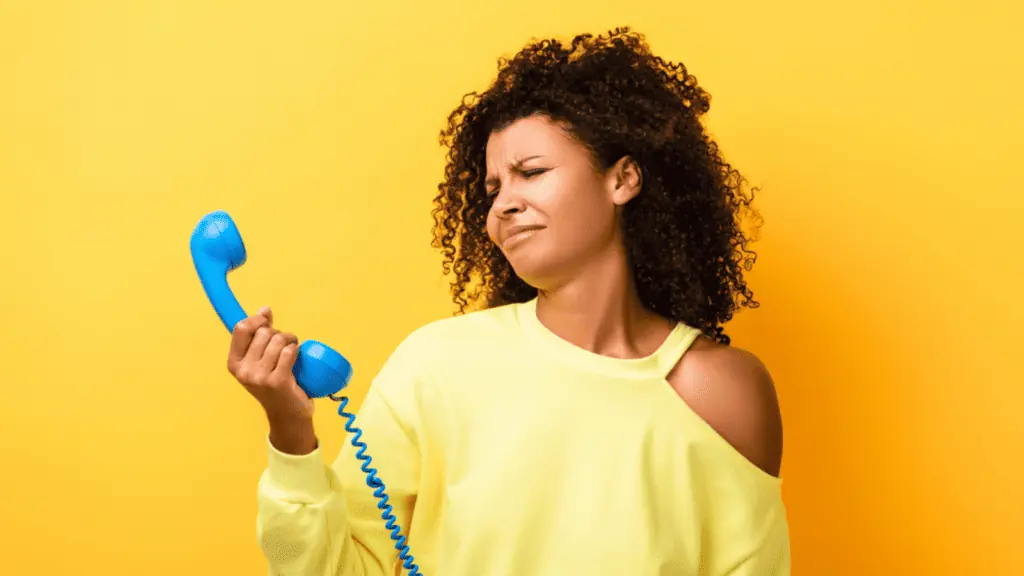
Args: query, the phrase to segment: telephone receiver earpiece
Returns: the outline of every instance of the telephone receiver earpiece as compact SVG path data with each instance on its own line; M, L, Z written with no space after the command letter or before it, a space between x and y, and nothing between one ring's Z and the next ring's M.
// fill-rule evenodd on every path
M235 326L248 316L233 294L227 281L228 273L244 264L247 258L245 246L237 227L231 217L225 211L215 211L203 217L192 233L190 245L195 268L205 292L219 318L230 334ZM324 344L314 340L307 340L301 343L293 371L297 383L310 398L318 398L332 396L347 386L352 374L351 365L344 356Z

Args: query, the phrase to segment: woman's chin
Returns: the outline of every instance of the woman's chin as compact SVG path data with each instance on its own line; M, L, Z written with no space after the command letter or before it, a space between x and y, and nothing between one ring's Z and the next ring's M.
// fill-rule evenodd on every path
M560 268L549 261L538 258L524 258L520 256L514 259L510 259L510 263L517 277L530 286L539 290L547 290L558 283L559 271Z

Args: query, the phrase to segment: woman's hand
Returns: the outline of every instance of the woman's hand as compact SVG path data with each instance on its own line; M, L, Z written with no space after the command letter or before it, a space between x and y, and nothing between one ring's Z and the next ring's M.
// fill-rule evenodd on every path
M271 310L265 306L258 313L239 322L233 330L228 357L228 369L236 379L261 405L266 413L270 427L271 442L280 450L294 454L308 453L317 447L312 422L314 403L298 385L292 371L298 352L298 340L295 335L275 329Z

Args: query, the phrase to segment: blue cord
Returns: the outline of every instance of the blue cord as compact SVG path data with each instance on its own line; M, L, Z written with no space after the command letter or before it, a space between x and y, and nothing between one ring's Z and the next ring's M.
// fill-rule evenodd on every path
M352 435L351 444L357 448L356 458L363 461L361 468L367 476L366 484L374 490L374 496L380 500L377 506L382 512L381 516L386 522L386 526L391 532L391 538L396 542L394 546L399 552L399 557L403 562L403 567L409 570L409 576L422 576L413 558L409 553L409 547L406 543L406 537L401 534L401 529L396 523L396 519L392 512L392 508L388 503L389 498L385 493L385 484L376 476L377 470L369 466L373 458L365 454L367 444L359 439L363 432L354 425L355 415L344 410L349 401L348 397L341 397L338 412L342 417L346 418L345 429Z

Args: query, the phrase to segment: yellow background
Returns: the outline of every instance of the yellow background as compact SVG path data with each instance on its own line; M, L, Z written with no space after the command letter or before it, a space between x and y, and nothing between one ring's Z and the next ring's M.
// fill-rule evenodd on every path
M762 191L757 198L766 221L752 286L763 307L740 315L731 327L737 344L760 354L777 378L786 421L785 491L792 524L794 575L1024 574L1019 548L1024 526L1021 342L1021 101L1021 8L1006 2L816 1L644 2L552 0L426 2L110 1L50 2L0 1L0 189L3 193L0 439L0 573L15 575L208 575L264 573L254 534L255 485L265 461L261 412L224 369L228 338L201 292L188 252L188 235L203 213L224 207L235 216L249 249L249 263L230 278L247 309L270 304L281 327L327 342L350 357L357 374L349 390L357 404L387 353L412 328L451 312L437 254L429 247L430 203L443 164L436 134L464 92L485 88L499 55L510 54L532 37L634 25L667 59L682 59L714 95L710 125L728 155ZM323 401L316 420L330 458L343 440L341 418Z

